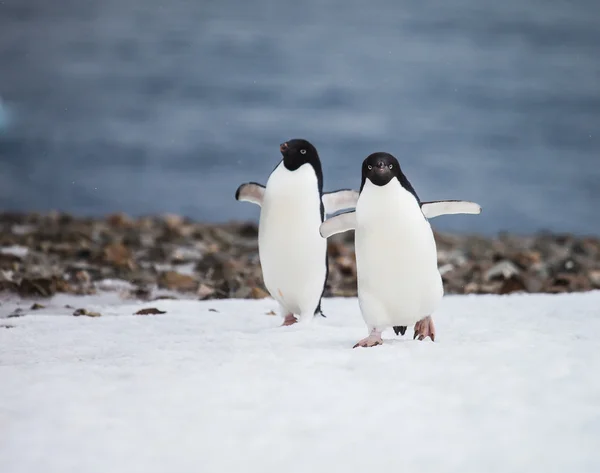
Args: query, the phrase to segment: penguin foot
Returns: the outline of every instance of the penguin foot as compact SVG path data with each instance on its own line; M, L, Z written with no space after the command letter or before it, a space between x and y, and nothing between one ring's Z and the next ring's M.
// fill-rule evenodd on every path
M362 347L373 347L378 345L382 345L383 341L380 333L371 333L369 336L361 340L355 344L353 348Z
M294 324L298 322L297 318L292 314L287 314L285 317L283 322L281 326L289 326Z
M418 340L423 340L430 336L432 341L435 341L435 329L433 321L430 315L419 321L415 325L414 330L414 334L413 339L418 338Z
M407 327L408 326L394 326L393 329L396 335L400 335L402 336L406 333Z

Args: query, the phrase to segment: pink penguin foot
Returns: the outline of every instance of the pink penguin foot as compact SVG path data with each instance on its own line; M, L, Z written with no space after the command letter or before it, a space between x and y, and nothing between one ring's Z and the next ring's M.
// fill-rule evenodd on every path
M418 338L418 340L423 340L430 336L432 341L435 341L435 329L433 321L430 315L419 321L415 325L414 330L414 334L413 339Z
M381 334L376 334L372 333L372 334L356 343L353 348L362 347L373 347L379 345L383 343L382 337L381 339Z
M285 317L283 322L281 326L289 326L294 324L298 322L297 318L292 314L287 314Z

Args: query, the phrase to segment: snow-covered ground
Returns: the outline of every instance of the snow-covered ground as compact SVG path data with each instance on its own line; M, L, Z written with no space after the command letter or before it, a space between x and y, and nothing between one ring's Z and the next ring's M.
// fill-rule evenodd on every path
M355 299L326 299L323 306L329 318L280 329L280 318L266 314L275 307L273 301L157 301L149 303L123 302L116 294L82 299L58 296L45 308L18 318L0 318L0 473L273 472L464 472L588 473L600 472L600 292L567 295L449 296L436 316L437 341L413 342L410 328L405 337L395 337L391 330L384 333L385 345L367 349L351 349L366 332ZM64 304L100 312L102 317L74 317ZM156 307L167 312L159 315L131 315L142 307ZM13 312L15 301L3 301L0 310L3 317Z

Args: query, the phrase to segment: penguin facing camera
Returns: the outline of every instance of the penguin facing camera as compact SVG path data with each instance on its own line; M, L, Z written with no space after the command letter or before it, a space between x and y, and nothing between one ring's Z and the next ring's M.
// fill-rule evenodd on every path
M414 338L435 340L435 330L432 315L440 305L444 292L441 275L438 269L436 243L428 218L451 213L480 214L481 208L477 203L462 201L421 202L413 187L401 169L398 160L389 153L378 152L368 156L362 163L362 179L355 210L343 213L326 220L321 226L320 232L325 239L335 234L355 229L355 250L356 256L358 300L362 316L368 328L368 336L356 343L355 347L372 347L383 343L381 335L384 329L392 327L396 334L404 335L408 326L414 324Z

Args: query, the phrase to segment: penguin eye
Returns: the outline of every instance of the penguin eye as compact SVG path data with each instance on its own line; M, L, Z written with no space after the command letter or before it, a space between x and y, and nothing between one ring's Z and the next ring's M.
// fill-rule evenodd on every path
M393 166L391 163L389 166L389 169L392 169L393 167Z
M305 153L306 155L306 149L302 149L301 148L300 153L304 155Z
M371 170L372 169L372 165L368 165L368 169Z

